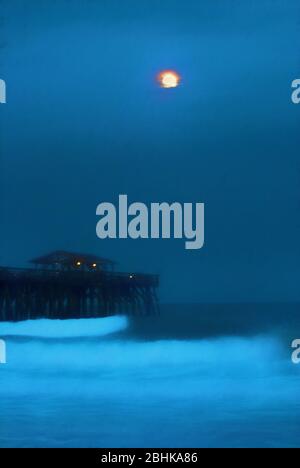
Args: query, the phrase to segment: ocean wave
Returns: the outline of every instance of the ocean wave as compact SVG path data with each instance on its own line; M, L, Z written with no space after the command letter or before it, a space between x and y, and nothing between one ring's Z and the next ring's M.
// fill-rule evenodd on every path
M13 323L4 322L0 323L0 335L2 338L9 337L33 337L55 339L63 339L106 336L126 329L128 325L128 319L124 316L116 316L112 317L108 317L95 319L79 319L57 320L42 319L40 320L31 320Z

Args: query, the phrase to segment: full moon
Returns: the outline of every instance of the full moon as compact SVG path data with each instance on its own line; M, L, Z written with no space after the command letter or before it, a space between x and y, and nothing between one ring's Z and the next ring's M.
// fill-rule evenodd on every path
M181 78L180 78L179 74L174 71L170 70L166 70L159 73L158 77L158 81L159 81L161 87L166 88L174 88L178 86L180 82Z

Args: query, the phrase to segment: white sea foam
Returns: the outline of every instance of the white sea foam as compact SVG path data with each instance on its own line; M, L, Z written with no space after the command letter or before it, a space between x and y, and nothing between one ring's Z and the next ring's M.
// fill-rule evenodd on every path
M28 336L46 338L71 338L82 337L103 336L126 329L128 324L128 319L124 316L116 316L112 317L107 317L99 319L88 319L52 320L45 319L37 320L31 320L13 323L4 322L0 323L0 337L9 336Z

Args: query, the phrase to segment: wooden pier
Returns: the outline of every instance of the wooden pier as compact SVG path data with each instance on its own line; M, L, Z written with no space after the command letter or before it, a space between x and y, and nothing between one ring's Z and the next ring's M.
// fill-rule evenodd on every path
M156 294L156 290L159 284L159 279L157 275L118 272L114 271L115 263L97 256L57 251L45 256L32 260L34 268L20 268L0 267L0 321L17 321L42 318L57 319L103 317L116 314L139 315L158 314L158 302Z

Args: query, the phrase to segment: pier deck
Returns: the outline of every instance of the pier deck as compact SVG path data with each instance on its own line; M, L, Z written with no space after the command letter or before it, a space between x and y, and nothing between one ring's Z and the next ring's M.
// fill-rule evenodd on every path
M55 319L101 317L117 314L134 314L145 315L158 313L158 302L156 294L156 289L159 283L159 279L157 275L127 273L101 270L103 271L77 270L21 268L0 267L0 321L18 321L30 319L46 318Z

